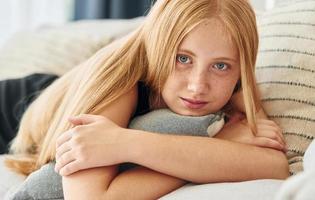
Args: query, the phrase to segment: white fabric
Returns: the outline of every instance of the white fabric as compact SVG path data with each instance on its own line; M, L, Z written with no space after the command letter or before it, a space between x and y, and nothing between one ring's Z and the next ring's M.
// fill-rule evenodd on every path
M315 170L315 141L314 139L307 149L304 155L304 161L303 166L305 171L311 170Z
M43 27L39 29L17 33L10 38L3 46L0 50L0 79L13 78L24 76L33 73L49 73L61 75L87 59L100 49L116 38L130 32L140 25L144 18L140 17L138 18L123 20L85 20L74 22L61 26L57 26Z
M22 183L26 176L20 175L9 170L4 164L4 160L5 156L4 155L0 155L0 194L0 200L4 199L5 194L13 187L16 187Z
M282 180L262 179L264 180L257 180L241 182L229 183L220 183L206 184L198 185L188 184L159 199L162 200L205 200L203 199L219 200L272 200L283 182Z
M284 183L276 197L276 200L313 200L315 197L315 140L313 140L313 141L308 148L304 156L304 161L303 166L305 171L302 172L290 178Z
M52 24L62 24L70 20L72 11L72 3L74 3L74 0L16 0L0 0L0 47L4 43L6 39L10 37L14 32L25 30L29 30L47 23Z

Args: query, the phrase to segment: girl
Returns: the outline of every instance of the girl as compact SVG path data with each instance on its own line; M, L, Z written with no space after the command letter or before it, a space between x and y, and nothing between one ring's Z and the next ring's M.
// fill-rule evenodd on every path
M59 79L43 92L24 114L18 134L12 146L12 150L16 155L8 161L10 166L23 173L29 173L56 158L56 169L62 176L65 199L156 199L188 182L205 183L223 181L238 181L262 178L286 178L288 174L288 164L283 153L284 145L280 130L276 124L264 118L257 93L254 72L258 41L254 14L247 0L158 0L146 18L145 22L134 33L110 46L103 49L90 59ZM188 136L163 135L137 130L131 130L126 128L135 111L145 111L167 107L179 114L197 116L218 111L229 105L246 113L246 119L228 123L215 138L208 138ZM142 165L118 174L119 163L130 162ZM232 95L240 80L242 92ZM149 99L144 96L146 89L142 89L143 83L149 90ZM149 103L149 109L140 108L144 102ZM78 116L70 119L68 124L68 117Z

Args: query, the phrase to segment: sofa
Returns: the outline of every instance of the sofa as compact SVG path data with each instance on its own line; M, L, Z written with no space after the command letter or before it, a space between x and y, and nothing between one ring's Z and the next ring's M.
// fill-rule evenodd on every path
M230 199L241 200L306 200L315 199L315 142L313 141L315 134L315 13L315 0L292 0L273 9L259 14L257 18L260 37L259 53L256 65L256 75L263 105L268 117L276 121L282 129L288 148L287 156L290 167L291 177L286 180L267 179L228 183L216 183L195 185L188 184L164 196L161 200L206 199L226 200ZM89 57L99 49L114 40L134 29L143 21L143 17L126 20L89 20L74 22L58 26L45 26L32 31L17 33L10 38L0 49L0 79L19 77L34 73L51 73L61 75ZM23 183L26 177L15 173L6 168L3 163L5 155L0 155L0 199L9 199L12 195Z

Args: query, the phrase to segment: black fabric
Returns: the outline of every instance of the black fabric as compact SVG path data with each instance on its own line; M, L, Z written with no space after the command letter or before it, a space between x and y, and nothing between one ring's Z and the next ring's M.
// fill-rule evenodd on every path
M4 80L0 81L0 153L8 153L8 144L15 136L18 129L18 125L22 115L28 106L35 98L39 93L56 79L59 78L55 75L47 74L34 74L18 79L12 79Z
M42 90L48 86L55 80L59 77L58 76L49 74L33 74L26 77L21 78L17 79L11 79L0 81L0 154L7 153L8 151L8 145L11 140L15 137L18 129L19 122L24 112L31 102L39 95ZM139 81L138 88L138 102L135 114L135 117L139 115L144 114L149 111L149 88Z
M149 93L150 95L149 87L144 84L143 82L139 82L138 85L138 102L135 114L134 115L134 116L138 116L146 113L149 112L150 108L149 103Z

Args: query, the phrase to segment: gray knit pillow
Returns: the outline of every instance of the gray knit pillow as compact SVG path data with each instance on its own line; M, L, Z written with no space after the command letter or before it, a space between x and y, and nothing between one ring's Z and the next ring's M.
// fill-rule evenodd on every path
M25 181L12 193L6 195L6 200L63 200L62 177L54 171L55 163L50 163L45 165L38 170L29 175Z
M275 120L281 127L288 146L287 156L289 160L291 174L294 174L302 170L302 160L306 149L315 136L315 1L299 1L276 8L263 14L259 19L260 46L259 51L256 70L257 79L264 108L269 118Z
M202 136L214 136L223 127L224 123L223 115L221 112L198 117L184 116L176 114L167 109L161 109L152 111L144 115L134 118L128 128L150 131L160 133L162 133ZM17 190L14 194L8 194L10 200L36 200L59 200L63 199L62 180L61 176L54 171L54 163L50 163L45 165L40 169L32 173ZM131 166L127 166L128 169Z
M153 132L170 134L185 135L202 136L206 136L213 137L222 128L224 124L223 113L219 112L215 114L211 114L203 116L187 116L179 115L175 113L168 109L158 109L160 110L155 110L148 113L144 115L139 116L133 119L129 125L129 127L133 129L144 130Z

